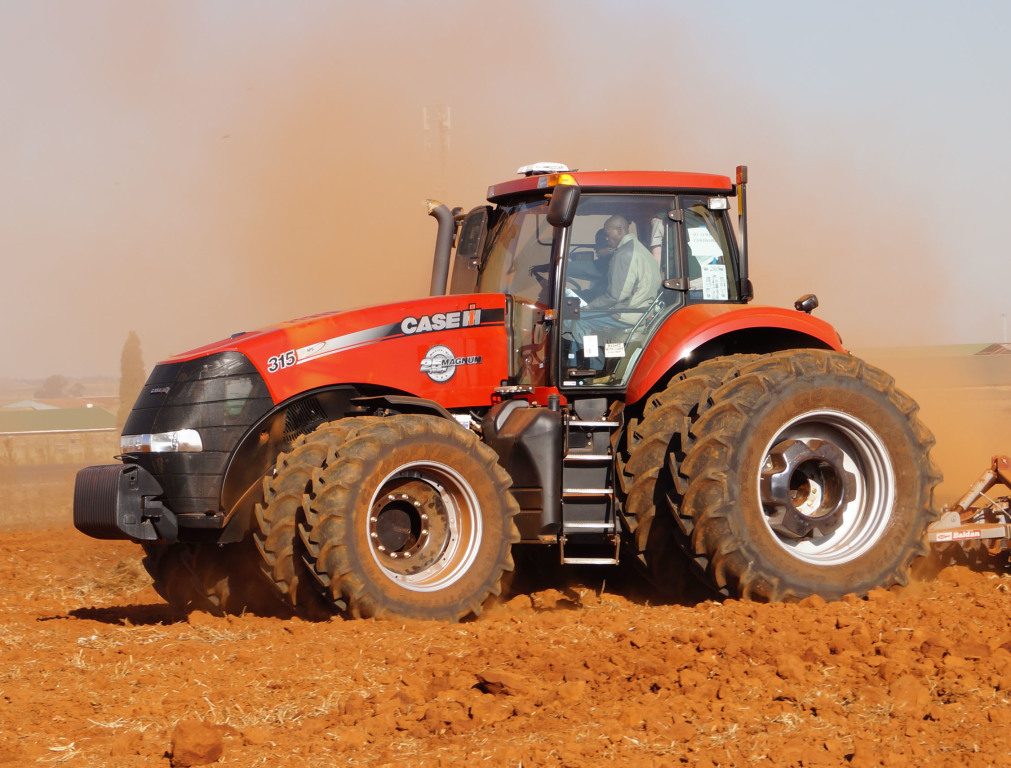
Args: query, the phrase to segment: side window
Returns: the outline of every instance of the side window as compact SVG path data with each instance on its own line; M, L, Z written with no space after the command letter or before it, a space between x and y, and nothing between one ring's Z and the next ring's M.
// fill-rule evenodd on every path
M491 210L490 206L481 206L471 210L467 215L459 232L457 248L454 258L450 293L455 295L475 292L481 255L483 253Z
M512 358L510 362L510 375L512 383L537 387L547 385L548 336L544 321L544 309L540 305L514 300L512 304L511 321Z
M686 201L684 212L686 254L689 282L689 298L694 300L715 301L727 301L737 298L737 283L726 232L727 222L721 211L711 211L705 202Z

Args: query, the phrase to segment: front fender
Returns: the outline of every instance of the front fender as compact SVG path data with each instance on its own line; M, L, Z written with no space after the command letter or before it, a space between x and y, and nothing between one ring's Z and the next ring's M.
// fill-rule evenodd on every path
M731 304L696 304L679 309L667 319L648 343L628 384L626 402L635 402L650 392L660 379L681 362L687 360L696 349L723 336L739 336L746 331L751 344L734 350L740 352L771 352L778 346L775 341L762 342L755 332L768 331L770 336L780 336L784 334L811 340L809 346L843 351L841 339L835 329L828 323L803 312L775 307ZM794 343L785 346L799 346Z

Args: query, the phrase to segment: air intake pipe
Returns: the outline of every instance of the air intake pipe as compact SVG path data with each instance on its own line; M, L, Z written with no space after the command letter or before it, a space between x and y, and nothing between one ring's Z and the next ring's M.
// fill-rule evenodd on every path
M428 214L436 219L438 223L438 230L435 247L430 295L434 296L445 295L447 287L451 255L456 229L456 222L452 211L444 204L438 201L427 199Z

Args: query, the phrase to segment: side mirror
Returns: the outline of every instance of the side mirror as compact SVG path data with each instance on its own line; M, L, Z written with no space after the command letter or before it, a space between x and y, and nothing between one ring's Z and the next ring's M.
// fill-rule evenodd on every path
M570 225L574 218L580 195L580 187L575 185L561 184L552 188L547 215L547 222L554 227L564 227Z
M490 206L481 206L470 211L463 220L457 240L457 248L451 277L450 294L472 293L476 291L479 263L483 251L487 233L487 224L490 210Z

